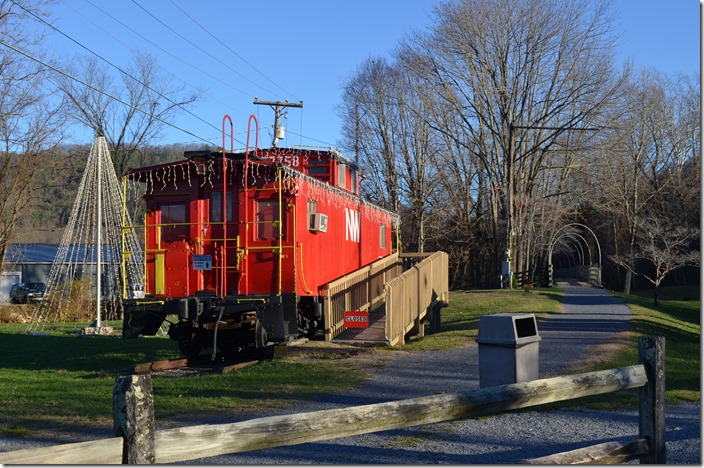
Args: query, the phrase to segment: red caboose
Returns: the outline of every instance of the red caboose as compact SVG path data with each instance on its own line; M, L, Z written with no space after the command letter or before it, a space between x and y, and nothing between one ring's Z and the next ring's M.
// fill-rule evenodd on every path
M179 320L170 326L169 335L180 344L182 352L189 356L197 355L203 347L211 347L227 354L252 344L262 348L268 342L280 342L304 335L311 336L323 326L321 286L390 254L392 247L392 230L398 216L359 198L359 169L333 150L270 148L240 152L189 151L183 161L131 170L126 176L129 181L141 185L146 206L143 252L125 255L140 255L144 260L144 297L126 299L123 337L154 334L168 315L175 315Z

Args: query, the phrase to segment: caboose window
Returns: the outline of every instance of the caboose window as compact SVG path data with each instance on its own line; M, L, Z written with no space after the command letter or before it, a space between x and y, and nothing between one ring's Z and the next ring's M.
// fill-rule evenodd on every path
M183 238L187 237L188 229L186 215L186 206L183 202L179 204L161 204L160 209L161 239L162 242L170 242L179 238L183 239Z
M358 178L358 171L355 169L350 168L350 191L355 194L359 195Z
M338 168L338 177L337 186L341 188L346 189L347 187L347 166L344 164L339 163Z
M210 222L222 222L222 203L223 199L221 191L212 191L210 197ZM233 192L227 192L227 221L229 222L233 221Z
M257 240L265 240L278 239L279 235L279 205L278 201L257 201ZM281 221L284 234L285 232L285 217Z
M386 247L386 232L387 228L385 224L381 224L380 227L380 248L385 249Z
M329 173L329 168L326 166L309 166L308 170L308 174L312 176L319 175L328 175Z
M312 199L308 199L307 205L308 211L309 214L316 213L318 213L318 203L316 200Z

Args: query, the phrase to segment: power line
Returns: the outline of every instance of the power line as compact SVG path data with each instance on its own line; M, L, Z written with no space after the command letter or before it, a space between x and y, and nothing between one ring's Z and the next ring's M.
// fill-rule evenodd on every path
M119 67L51 24L25 8L13 0L9 0L14 4L22 9L39 21L114 68L172 104L180 108L193 117L220 133L221 130L210 123L156 90L151 88L139 79ZM211 75L172 54L93 3L89 0L83 0L124 27L175 59L205 74L227 86L243 94L248 94ZM40 60L14 47L3 41L2 44L60 74L116 101L128 107L134 106L67 73ZM175 125L151 113L135 107L136 110L170 127L192 136L200 141L211 143L211 141ZM175 31L133 0L133 3L171 31L219 62L223 63ZM215 39L257 72L280 89L286 91L266 76L211 34ZM131 51L132 48L89 20L94 25ZM295 135L328 145L329 143L302 135L295 132L289 132ZM174 5L202 29L206 30L179 7ZM189 84L169 72L174 77L190 86ZM238 144L245 144L238 139ZM257 84L246 78L250 83ZM86 18L82 14L78 13L81 17ZM239 76L243 76L234 70ZM215 100L224 105L221 101Z
M175 102L158 91L151 88L145 83L119 67L74 39L46 21L38 16L33 12L27 9L23 6L15 2L15 0L9 0L15 5L19 7L39 21L46 25L84 49L97 57L132 79L149 90L152 91L175 106L180 108L187 113L216 130L220 130L210 123L193 113L182 105ZM143 113L161 121L163 120L152 114L142 111ZM119 100L124 104L131 107L131 105ZM75 78L71 77L72 79L76 80ZM71 76L66 74L66 76Z
M220 83L246 95L247 93L234 87L228 83L211 74L204 71L202 67L197 67L176 56L154 42L129 26L108 12L99 7L89 0L83 0L127 29L146 41L155 47L173 58L206 75ZM140 5L135 0L131 0L134 4L166 28L207 55L228 68L251 83L263 89L268 92L267 90L238 72L222 61L200 47L176 31L150 12ZM267 80L286 93L291 94L265 75L241 56L211 33L181 8L171 0L171 3L183 13L187 18L212 37L219 43L262 76ZM333 146L329 143L289 131L295 135L328 145ZM227 104L211 97L214 100L226 106Z
M60 74L85 86L128 107L134 107L135 110L149 116L162 123L175 129L183 132L199 140L207 143L211 143L210 141L182 128L179 127L161 118L128 103L119 98L114 96L107 92L97 88L35 57L9 44L0 38L0 44L42 65L47 68Z
M287 129L287 132L300 137L300 138L304 138L310 140L315 141L322 144L326 146L335 147L335 145L330 143L303 135L290 130L291 129Z
M276 83L241 56L226 44L214 35L207 29L204 27L191 16L172 0L170 0L171 4L173 5L180 11L189 19L211 37L250 67L268 81L285 93L290 95L294 97L300 101L297 97Z
M278 94L268 90L245 76L233 68L225 62L216 57L207 51L188 39L165 23L134 0L132 2L155 20L177 36L210 57L253 85L271 94L278 95Z
M250 63L199 23L172 0L169 1L190 20L220 44L272 84L282 91L290 95L294 95L276 83ZM262 89L270 93L272 92L254 82L231 67L226 63L211 54L163 22L163 21L140 5L136 0L132 0L133 3L173 33L182 39L218 62L224 65L229 69L249 82ZM316 139L297 134L298 136L322 143L329 144ZM281 96L273 92L272 94ZM294 132L289 132L294 134Z
M215 76L173 54L167 50L152 41L147 37L138 32L122 21L88 0L83 0L130 31L169 56L217 81L226 86L246 96L250 96L251 94L237 88ZM214 100L226 106L227 104L211 97ZM129 48L130 47L120 41L117 41L124 45ZM179 81L186 83L183 79Z

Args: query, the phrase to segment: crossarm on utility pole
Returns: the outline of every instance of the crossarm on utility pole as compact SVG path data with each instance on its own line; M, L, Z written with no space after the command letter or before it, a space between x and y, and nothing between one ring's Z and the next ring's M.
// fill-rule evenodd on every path
M279 122L282 112L282 108L286 107L290 107L303 108L303 104L302 100L297 103L291 103L287 101L264 101L258 100L255 96L253 104L258 105L269 105L273 109L275 113L274 130L274 136L272 144L274 148L278 148L279 132Z

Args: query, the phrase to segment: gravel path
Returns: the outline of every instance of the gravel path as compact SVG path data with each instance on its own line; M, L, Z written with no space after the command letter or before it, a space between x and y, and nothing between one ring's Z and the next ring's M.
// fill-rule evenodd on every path
M610 441L628 441L638 436L638 410L608 411L576 409L572 410L511 412L491 417L448 422L314 443L199 459L187 463L230 464L515 464L524 460ZM446 393L462 392L479 387L478 348L474 345L462 349L401 353L362 387L285 411L291 413L358 405ZM540 378L558 375L560 371L583 359L590 359L594 349L607 343L629 327L630 309L602 289L578 282L564 282L557 286L564 291L563 314L555 314L548 320L539 322L540 348ZM667 408L667 454L669 464L701 464L700 423L701 404L688 404Z
M638 435L638 410L601 411L586 409L512 412L494 416L435 424L320 442L192 460L185 464L516 464L527 459L610 441L630 441ZM362 387L283 410L261 414L261 416L312 411L469 390L479 388L478 347L473 344L465 348L442 351L401 352ZM629 327L630 309L603 290L584 283L572 282L557 285L564 291L563 312L538 323L540 342L540 378L553 376L580 362L608 352L608 343ZM700 403L667 407L667 464L701 464ZM0 451L15 450L48 443L0 436ZM192 422L188 424L212 424L233 422L224 420Z

